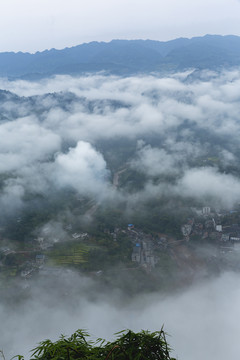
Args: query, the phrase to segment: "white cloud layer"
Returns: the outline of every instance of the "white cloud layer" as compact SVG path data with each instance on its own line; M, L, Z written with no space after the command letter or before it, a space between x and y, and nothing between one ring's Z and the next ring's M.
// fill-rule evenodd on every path
M159 293L137 296L133 297L129 302L123 302L124 294L111 290L111 295L107 292L96 291L94 282L72 274L67 274L61 280L65 287L65 291L54 282L48 286L39 284L36 288L31 290L32 299L10 313L7 306L0 305L0 315L2 326L0 330L1 340L0 344L8 358L17 354L27 354L40 341L49 338L54 342L62 334L70 335L78 328L87 329L95 339L99 337L113 340L113 334L118 331L129 328L135 331L146 329L153 331L160 330L163 324L165 329L170 335L168 339L175 355L180 360L209 360L216 359L221 360L237 358L240 350L239 339L239 304L240 298L239 275L232 273L226 273L221 276L197 285L173 295L163 296ZM67 290L71 297L65 295Z
M169 174L178 176L177 187L162 183L160 187L148 185L145 190L150 193L163 192L166 185L169 192L179 193L197 198L210 196L229 207L239 199L239 179L236 171L231 175L222 171L230 166L238 169L240 127L239 122L239 95L240 72L236 70L219 74L204 71L199 79L194 73L175 74L168 78L153 76L121 78L114 76L107 77L102 75L79 77L61 76L36 82L0 80L0 87L25 97L16 105L15 100L9 95L0 105L3 118L0 124L0 173L10 173L11 182L3 182L3 195L9 193L9 186L20 186L24 191L19 193L19 202L26 190L43 193L54 187L71 187L80 193L103 194L110 197L113 195L106 160L97 143L122 138L140 143L130 161L131 166L151 177ZM210 169L208 162L213 161Z

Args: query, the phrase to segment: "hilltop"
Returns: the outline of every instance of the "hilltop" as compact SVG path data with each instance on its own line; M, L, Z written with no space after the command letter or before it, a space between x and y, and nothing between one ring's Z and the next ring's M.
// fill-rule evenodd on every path
M20 52L16 53L12 52L4 52L0 53L0 76L13 78L20 77L30 79L35 79L58 74L69 74L74 75L86 73L92 73L104 71L109 74L127 75L156 72L161 73L185 70L189 68L204 69L213 69L224 67L233 67L239 65L240 55L240 37L231 35L226 36L214 35L207 35L202 37L195 37L190 39L184 38L180 38L166 42L150 40L113 40L109 42L91 42L60 50L53 49L33 54Z

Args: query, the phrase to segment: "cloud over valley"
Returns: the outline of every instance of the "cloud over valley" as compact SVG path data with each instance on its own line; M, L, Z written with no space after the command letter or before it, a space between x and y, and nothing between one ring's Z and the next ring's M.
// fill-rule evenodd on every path
M35 184L37 178L42 179L42 183L53 186L69 186L81 193L95 188L95 192L110 191L110 173L114 171L108 160L114 153L117 158L117 150L109 143L123 138L132 144L125 161L137 170L151 177L172 173L181 178L179 183L184 184L185 191L195 196L188 181L190 169L194 168L195 177L201 173L202 179L207 179L200 192L203 196L212 192L213 174L225 172L223 185L232 180L238 187L238 177L236 172L228 176L228 166L234 162L234 166L238 167L239 146L238 141L240 130L238 118L238 87L240 75L238 70L216 74L205 73L204 81L192 72L166 78L160 78L153 76L122 78L100 75L75 78L67 76L60 76L35 82L1 80L2 96L0 104L1 114L0 132L2 140L0 147L0 168L1 174L9 173L8 180L3 182L3 189L10 186L9 178L14 186L20 182L23 189L34 188L31 178ZM207 169L209 165L213 168L211 179ZM145 142L141 149L137 145L139 141ZM221 187L218 195L223 196L224 191ZM213 195L217 197L217 192L213 190ZM228 206L233 203L229 199ZM124 165L124 159L120 165Z
M236 209L240 202L240 150L239 93L240 71L202 72L192 70L161 77L156 74L150 76L120 77L101 74L81 77L58 76L38 81L0 79L0 236L3 254L11 252L11 244L19 250L20 256L26 256L26 243L32 250L36 246L48 255L48 249L52 248L52 261L46 271L40 267L38 277L24 281L20 285L11 280L6 291L1 289L0 314L2 346L10 356L29 351L37 342L49 337L55 340L61 333L69 334L78 328L87 328L93 336L111 338L113 333L124 328L158 330L165 324L165 330L173 336L169 340L180 360L235 358L239 352L237 336L239 329L238 319L239 285L238 275L232 272L221 272L216 265L216 249L203 248L200 260L188 267L183 276L176 270L179 259L171 246L169 250L171 265L162 251L157 275L131 267L118 269L119 252L124 259L123 248L131 258L132 245L126 242L127 223L136 221L142 225L139 233L145 236L150 226L158 225L147 234L151 238L153 230L157 234L159 249L165 249L161 225L162 218L170 229L176 225L175 216L189 219L191 208L207 206L228 211ZM61 264L63 251L69 259L72 255L83 275L66 268L54 267L57 261ZM151 288L151 282L158 283L160 279L172 284L172 288L162 292ZM183 244L181 261L185 264L190 256ZM0 285L6 274L1 270L6 256L0 257ZM214 269L214 276L210 278L202 263ZM94 268L88 269L87 257L95 260ZM18 303L13 303L14 292L21 295ZM171 278L170 266L174 267L176 279ZM100 267L105 261L109 267ZM179 225L175 233L182 231ZM194 285L195 275L199 277ZM26 260L26 270L30 266ZM19 266L19 275L23 269Z

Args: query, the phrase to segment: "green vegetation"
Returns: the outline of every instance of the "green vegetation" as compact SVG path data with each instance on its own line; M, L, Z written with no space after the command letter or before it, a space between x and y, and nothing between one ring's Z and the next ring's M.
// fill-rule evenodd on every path
M139 172L135 170L131 169L127 169L126 171L120 174L119 181L119 186L130 193L135 193L139 191L139 190L143 190L147 180L147 176L142 172Z
M114 242L112 235L105 234L95 238L95 242L98 246L93 247L89 250L88 257L88 263L84 265L84 268L89 271L105 270L110 267L115 266L121 263L125 263L126 264L131 263L132 244L125 234L118 234L117 240Z
M94 235L87 240L75 240L57 243L55 244L53 248L44 254L47 255L48 261L54 265L61 266L66 266L88 271L95 271L102 270L114 265L121 263L127 263L131 261L132 244L125 234L119 234L118 238L115 242L112 235L99 232L95 232Z
M48 259L56 265L67 265L65 266L78 265L87 262L88 258L88 253L91 246L81 243L75 241L69 242L67 242L56 244L52 250L48 252L47 253Z
M68 338L62 335L59 340L53 343L49 340L42 341L39 346L32 350L31 360L65 360L81 359L96 360L100 359L125 360L173 360L175 359L170 357L170 349L166 340L166 335L164 331L155 332L143 331L136 333L130 330L119 332L116 340L112 342L107 342L103 339L99 339L95 342L88 340L89 334L82 330L78 330ZM20 360L24 358L21 355L15 356Z
M105 139L104 137L104 141L98 140L97 145L98 150L104 154L104 157L107 163L109 168L114 171L117 171L120 167L125 166L128 160L131 159L136 149L136 144L137 144L136 140L130 139L128 139L124 137L115 137L111 139Z

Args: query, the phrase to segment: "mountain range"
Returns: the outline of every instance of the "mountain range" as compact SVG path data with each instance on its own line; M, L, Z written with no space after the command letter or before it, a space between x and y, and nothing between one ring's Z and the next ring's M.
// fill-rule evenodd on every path
M208 35L201 37L195 37L190 39L184 38L180 38L166 42L151 40L113 40L109 42L91 42L60 50L52 49L41 52L37 52L33 54L20 52L16 53L12 52L4 52L0 53L0 77L34 79L59 74L70 74L75 75L85 73L90 73L103 71L109 74L123 75L127 75L156 72L162 73L176 71L180 71L191 68L200 69L215 69L224 67L226 68L238 66L240 62L240 37L231 35L226 36L214 35Z

